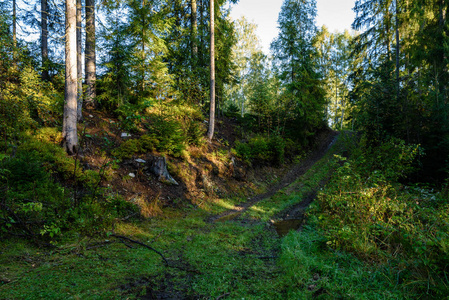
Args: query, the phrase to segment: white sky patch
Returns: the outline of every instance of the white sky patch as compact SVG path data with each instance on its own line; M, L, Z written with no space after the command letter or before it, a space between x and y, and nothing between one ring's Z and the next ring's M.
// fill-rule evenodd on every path
M244 15L249 21L258 25L257 34L261 39L263 51L268 55L270 44L278 34L278 27L277 20L283 1L284 0L240 0L238 4L233 6L231 13L231 18L235 20ZM317 11L318 13L316 25L320 27L324 24L327 26L330 32L338 31L342 32L346 29L350 29L355 16L352 10L356 0L317 0Z

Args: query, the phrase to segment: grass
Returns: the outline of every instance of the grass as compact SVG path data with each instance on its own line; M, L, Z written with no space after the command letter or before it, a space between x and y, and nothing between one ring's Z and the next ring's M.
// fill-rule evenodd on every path
M298 180L269 199L260 202L238 219L214 223L206 222L212 214L217 214L233 207L241 199L224 199L196 207L190 206L181 210L165 209L160 217L117 223L114 232L144 243L161 252L170 264L166 266L158 254L146 248L131 242L124 242L111 236L95 239L72 237L60 242L59 248L51 250L37 248L19 240L4 240L0 242L0 299L137 299L141 297L156 298L209 299L225 298L230 299L394 299L432 298L428 293L408 294L409 289L401 283L399 271L392 262L380 263L363 261L350 253L331 249L327 239L315 223L310 223L300 232L292 232L280 239L268 221L284 210L298 203L327 177L334 165L333 156L329 153Z
M362 262L348 253L330 250L326 245L326 240L315 228L306 226L302 232L292 232L283 239L282 246L282 253L279 262L284 271L282 276L284 284L289 287L286 299L309 299L313 298L330 299L404 299L408 298L405 293L397 289L396 283L392 278L386 277L383 269Z
M276 217L280 213L288 209L301 202L306 196L314 191L320 184L320 182L325 181L330 174L331 170L335 168L335 162L333 155L341 145L341 141L328 152L328 153L303 175L290 185L281 190L272 197L263 200L259 202L242 215L243 217L266 221Z
M56 251L44 253L40 250L15 241L9 241L3 248L0 262L3 276L0 292L0 299L120 299L126 296L132 299L146 290L157 294L168 288L167 293L179 292L186 297L216 297L228 293L234 297L244 297L251 294L256 295L272 292L268 284L273 277L275 265L270 261L258 258L271 256L280 245L272 230L266 230L266 224L257 224L242 226L236 223L209 224L204 222L202 216L193 213L189 218L176 218L156 219L130 224L122 224L115 231L120 234L125 234L148 244L162 252L174 268L165 266L157 254L143 247L129 244L133 249L111 238L107 240L113 242L91 249L92 241L82 241L64 246ZM262 276L265 280L253 280ZM141 282L141 286L135 286L137 281Z

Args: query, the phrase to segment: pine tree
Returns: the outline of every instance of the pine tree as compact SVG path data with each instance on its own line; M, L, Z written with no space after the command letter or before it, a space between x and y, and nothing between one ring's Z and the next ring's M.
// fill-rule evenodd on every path
M211 0L210 3L210 114L209 119L208 140L211 142L214 134L215 118L215 11L214 4L215 0Z
M65 66L65 101L64 105L63 128L62 134L67 152L69 154L73 154L77 152L78 141L77 132L77 63L76 40L76 0L66 0L66 38L65 55L66 59Z
M317 30L315 25L316 9L316 4L315 0L284 0L278 20L280 32L279 35L272 44L271 48L274 54L274 63L279 75L285 89L284 96L288 101L286 105L293 110L293 118L289 119L292 131L296 132L297 138L302 139L302 143L307 143L306 138L324 124L324 113L325 99L320 76L317 72L316 60L314 59L317 55L313 43Z
M83 93L82 84L82 37L81 33L82 33L81 23L82 19L82 7L81 0L76 0L77 11L76 12L76 34L77 42L76 40L77 62L77 121L81 121L82 119Z
M92 108L96 106L95 100L96 96L96 38L95 15L95 0L86 0L85 8L86 16L86 27L85 61L85 76L86 88L85 99L86 107Z
M48 65L48 9L47 0L41 0L41 49L42 79L45 80L49 80Z

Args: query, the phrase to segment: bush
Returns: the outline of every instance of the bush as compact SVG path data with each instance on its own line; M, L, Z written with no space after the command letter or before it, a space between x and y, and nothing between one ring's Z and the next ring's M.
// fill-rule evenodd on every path
M274 136L269 139L260 136L256 136L248 141L247 143L243 143L238 141L236 143L235 149L237 153L237 156L249 162L257 161L262 162L269 162L274 163L279 165L284 162L285 152L285 142L283 138L279 136Z
M424 284L428 282L439 282L447 270L449 259L449 205L442 194L438 194L424 188L402 187L396 180L404 176L409 170L417 148L397 141L390 141L376 149L370 148L366 150L358 149L354 152L355 159L349 160L339 157L341 165L333 175L329 183L312 206L309 216L317 222L328 239L328 246L349 251L367 260L394 260L408 270L408 280Z
M117 158L120 159L128 159L132 157L132 156L136 154L141 153L142 149L142 145L140 140L138 139L131 139L124 142L117 148L112 151L112 155Z
M88 185L83 187L85 196L77 200L72 190L54 181L47 169L50 165L42 160L38 153L33 151L24 151L19 148L15 157L1 155L0 168L0 236L8 234L23 236L37 240L43 239L53 241L68 231L76 231L84 235L90 235L104 232L110 228L114 218L130 214L136 210L133 205L116 196L105 196L107 191L101 190L94 193ZM90 183L91 180L86 178L85 182ZM89 177L95 177L92 173ZM80 177L87 175L83 173Z
M144 121L147 117L145 112L147 108L151 107L151 101L145 101L140 104L136 104L126 103L118 107L115 112L118 117L119 121L121 122L121 126L124 130L134 132L138 130L138 126L140 126L142 121Z
M165 152L176 157L180 157L185 149L186 136L183 130L182 124L176 120L166 119L162 117L155 117L152 124L148 126L149 136L150 136L159 141L156 147L157 150L161 152Z

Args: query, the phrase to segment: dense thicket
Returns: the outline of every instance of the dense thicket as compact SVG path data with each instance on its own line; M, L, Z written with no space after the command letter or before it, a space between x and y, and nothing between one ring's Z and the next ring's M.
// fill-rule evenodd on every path
M355 10L357 14L353 27L364 32L356 38L354 54L361 60L352 76L354 87L351 93L351 101L357 105L356 121L357 127L365 132L370 144L375 145L392 137L400 138L407 142L422 145L423 154L418 158L422 168L420 174L422 179L437 181L443 179L447 171L447 159L449 152L448 128L449 124L448 115L449 110L447 86L448 77L447 60L448 49L445 42L448 32L447 15L448 1L385 1L365 0L356 2Z

